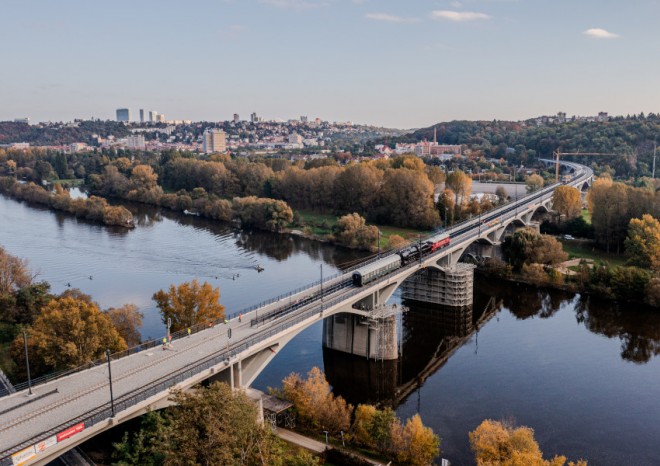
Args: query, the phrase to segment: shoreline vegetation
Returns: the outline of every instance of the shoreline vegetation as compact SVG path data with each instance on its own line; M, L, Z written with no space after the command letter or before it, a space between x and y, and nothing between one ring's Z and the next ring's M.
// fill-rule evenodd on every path
M87 199L71 198L68 192L62 188L60 184L56 184L52 192L31 182L22 183L11 177L0 177L0 193L19 201L45 206L56 211L66 212L80 218L101 223L108 226L117 226L127 228L134 228L133 216L129 210L122 206L115 206L109 205L106 199L96 196L92 196Z

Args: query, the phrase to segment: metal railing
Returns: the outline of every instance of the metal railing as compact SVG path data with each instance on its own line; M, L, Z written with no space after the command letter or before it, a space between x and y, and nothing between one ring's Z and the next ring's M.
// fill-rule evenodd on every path
M307 309L292 309L277 318L287 319L281 323L260 330L254 335L203 358L190 365L148 383L144 386L123 395L115 400L115 412L121 412L202 372L223 363L228 366L231 359L258 344L316 315L322 319L324 310L344 302L349 298L365 291L365 288L355 288L329 301L318 301L321 297L309 303ZM80 422L85 422L85 429L113 416L109 402L35 436L7 450L0 452L0 466L12 465L11 455ZM370 287L386 281L393 275L419 266L419 262L413 261L371 282ZM113 360L158 345L157 339L142 345L112 355ZM518 201L525 204L540 197L543 201L549 195L548 188L554 189L560 183L556 183ZM321 280L293 291L264 302L263 306L321 284ZM579 182L579 178L588 178L591 174L587 170L580 175L571 179L569 183ZM188 335L188 329L171 334L174 340ZM473 231L467 231L455 236L456 240L461 240L473 235ZM517 216L517 212L509 210L504 212L508 218ZM207 329L207 325L201 324L194 327L195 332ZM71 370L48 379L52 380L77 371ZM247 313L260 307L255 305L241 312ZM322 281L325 283L343 274L337 274ZM497 212L489 212L489 218L498 216ZM103 361L99 361L88 367L96 366ZM217 320L210 325L221 322Z

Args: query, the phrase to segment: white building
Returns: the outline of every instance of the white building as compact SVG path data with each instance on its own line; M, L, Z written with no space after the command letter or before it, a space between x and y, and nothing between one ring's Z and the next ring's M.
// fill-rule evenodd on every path
M227 149L225 132L221 130L207 128L203 134L203 149L204 153L208 154L215 153L224 153Z
M143 135L135 134L127 137L127 147L130 149L145 149L146 145L145 137Z

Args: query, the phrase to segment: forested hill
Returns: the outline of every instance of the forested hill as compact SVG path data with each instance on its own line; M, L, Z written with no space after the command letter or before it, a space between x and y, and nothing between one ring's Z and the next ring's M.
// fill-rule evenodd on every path
M381 139L373 143L385 143L391 145L398 143L410 143L424 140L433 141L434 129L437 129L437 142L447 144L459 144L483 151L485 155L495 157L504 156L507 148L523 149L536 155L549 156L557 149L566 152L602 152L641 155L653 150L653 141L656 136L660 141L660 115L653 114L628 117L614 117L605 122L585 121L576 120L563 123L547 123L538 125L534 119L523 122L497 121L455 121L437 124L397 138Z
M94 134L106 138L111 135L118 138L125 137L129 134L128 128L120 122L90 120L77 122L73 124L66 124L58 123L50 124L30 125L26 123L5 121L0 121L0 144L4 144L16 142L26 142L38 146L50 146L68 144L76 142L94 143Z

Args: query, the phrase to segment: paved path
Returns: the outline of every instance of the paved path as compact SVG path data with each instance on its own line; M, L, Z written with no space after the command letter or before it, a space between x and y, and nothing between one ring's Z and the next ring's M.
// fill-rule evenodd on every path
M276 432L279 437L284 440L288 442L296 445L316 453L321 453L325 451L325 444L314 439L304 436L292 431L282 428L278 428Z

